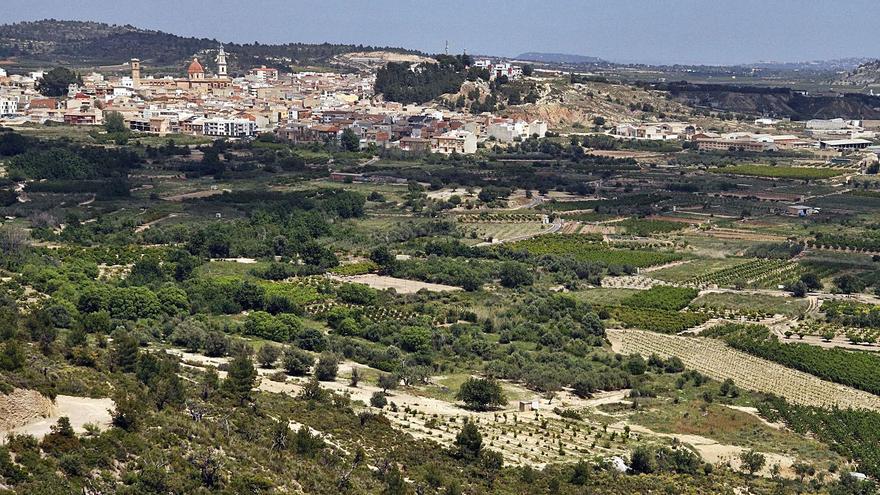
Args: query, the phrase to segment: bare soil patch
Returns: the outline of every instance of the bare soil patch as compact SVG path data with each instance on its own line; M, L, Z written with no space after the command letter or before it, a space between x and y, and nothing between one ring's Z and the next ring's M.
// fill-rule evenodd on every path
M109 427L111 420L110 411L115 406L110 398L97 399L62 395L57 396L54 403L36 391L16 389L10 396L0 396L0 442L4 441L8 433L32 435L39 439L49 433L60 417L68 417L75 432L81 433L85 431L84 425L93 424L101 428Z
M458 291L463 289L459 287L448 285L430 283L379 275L371 274L362 274L364 275L346 276L330 276L335 280L351 283L360 283L381 290L392 288L399 293L408 294L417 292L422 289L434 292Z

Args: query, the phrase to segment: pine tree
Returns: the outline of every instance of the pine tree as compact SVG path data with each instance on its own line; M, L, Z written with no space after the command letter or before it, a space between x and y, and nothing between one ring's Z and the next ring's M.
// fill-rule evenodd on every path
M121 331L114 336L113 348L111 356L113 367L118 370L124 372L134 372L137 364L139 351L137 340L129 332Z
M461 430L457 435L454 443L457 456L463 459L472 461L479 457L482 446L482 436L474 423L467 421L463 426Z
M257 376L257 372L249 355L245 353L239 353L229 364L229 368L226 380L223 383L224 390L228 396L234 399L240 405L244 405L250 398L252 389L255 385Z

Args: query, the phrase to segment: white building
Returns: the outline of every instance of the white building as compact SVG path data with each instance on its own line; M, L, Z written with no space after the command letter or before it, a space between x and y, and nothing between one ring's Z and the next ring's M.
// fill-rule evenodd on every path
M453 130L445 133L432 139L431 151L436 153L447 154L457 153L458 154L471 154L476 153L477 147L477 140L475 135L471 132L460 130Z
M123 97L130 97L134 94L131 86L114 86L112 94L112 99Z
M278 69L264 66L250 69L248 73L248 79L263 83L276 82L279 78L279 73Z
M522 68L508 63L499 63L493 65L491 72L493 78L497 78L505 75L508 79L513 80L519 78L522 74Z
M6 70L1 67L0 68L0 77L7 77L7 73Z
M805 131L808 135L816 137L835 137L856 139L857 138L864 138L873 139L875 133L872 131L865 131L862 120L845 120L841 118L829 119L831 120L817 119L813 119L806 122Z
M820 149L830 149L842 151L849 151L867 148L873 144L871 141L864 139L837 139L835 140L820 140L819 145Z
M626 123L618 124L615 128L615 135L626 138L652 140L674 140L695 132L695 127L686 122L662 122L660 123L637 123L639 124Z
M778 123L780 121L779 120L771 118L765 117L763 118L759 118L754 120L754 125L763 126L772 126Z
M476 68L489 70L490 75L490 79L494 79L503 75L507 77L511 80L519 78L523 74L522 67L505 62L500 62L494 63L488 59L482 59L474 61L474 67Z
M18 101L14 99L8 99L4 98L0 100L0 116L7 115L13 115L18 113Z
M214 137L222 137L239 138L256 136L257 132L257 124L247 119L235 119L212 118L204 120L204 126L203 131L204 135Z
M474 63L474 67L481 69L489 69L493 65L492 64L491 60L486 59L482 59L480 60L476 60Z
M807 121L805 127L809 130L829 131L832 130L844 130L854 128L862 129L861 121L857 120L853 120L847 121L841 118L836 118L834 119L812 119Z
M490 123L487 129L488 136L494 138L500 142L507 143L512 142L517 139L526 139L536 134L540 138L545 137L547 130L547 124L543 121L534 121L530 123L522 121L511 122L511 121Z

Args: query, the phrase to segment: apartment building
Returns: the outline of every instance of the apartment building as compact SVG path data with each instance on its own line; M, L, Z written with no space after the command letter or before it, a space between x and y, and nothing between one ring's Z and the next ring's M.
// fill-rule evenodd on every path
M0 98L0 116L7 115L13 115L18 113L18 102L16 99L6 98Z
M458 130L456 131L450 131L434 137L432 141L431 151L435 153L439 153L448 155L453 153L462 154L471 154L476 153L477 147L477 141L476 137L473 133L466 131Z
M253 137L257 135L257 123L244 119L209 118L204 120L203 127L203 135L214 137L241 138Z
M526 139L535 135L541 138L545 137L547 130L547 126L546 122L542 121L525 122L521 121L504 121L500 122L495 122L488 124L486 132L490 138L495 138L498 142L509 143L517 139Z
M248 71L248 79L250 79L262 83L268 83L278 81L279 77L279 71L275 68L267 67L264 65L257 68L253 68Z

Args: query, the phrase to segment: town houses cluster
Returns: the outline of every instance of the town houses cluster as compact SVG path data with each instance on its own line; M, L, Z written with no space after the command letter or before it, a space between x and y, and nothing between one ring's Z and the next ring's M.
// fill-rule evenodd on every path
M13 75L0 67L0 126L54 122L77 126L101 126L110 112L118 112L132 131L161 136L182 134L231 139L250 139L264 133L273 133L280 139L295 143L339 142L348 128L356 134L361 148L398 149L405 152L474 154L482 143L497 144L511 143L532 137L544 137L548 130L546 122L503 118L487 112L477 115L430 103L422 105L388 102L374 94L374 73L305 72L282 73L275 67L257 66L233 75L228 71L227 54L221 46L202 60L195 58L182 65L176 75L158 75L138 59L131 59L123 69L110 73L87 72L60 97L45 97L37 89L45 73L41 71ZM686 122L619 122L599 132L623 139L689 142L694 149L724 151L738 150L755 152L806 149L836 151L875 150L872 143L876 136L862 121L841 119L811 120L797 126L797 135L759 132L714 132ZM476 59L474 67L488 71L490 79L505 78L512 80L523 77L523 68L504 61ZM775 119L761 117L753 122L755 128L795 128Z
M110 74L82 73L82 82L70 85L65 96L45 97L37 89L44 72L12 75L0 70L0 125L11 126L33 123L55 122L79 126L101 126L110 112L118 112L132 131L161 136L183 134L232 139L249 139L264 133L275 133L278 138L297 143L339 141L345 129L351 129L360 138L360 147L397 148L404 151L466 154L475 153L480 142L508 143L535 136L544 138L548 126L542 121L528 122L502 118L488 113L479 115L457 112L435 105L410 105L384 101L373 93L374 75L367 73L312 72L282 73L274 67L253 67L234 76L228 71L227 54L221 46L204 59L194 58L180 68L179 75L156 76L140 59L131 59L124 70ZM523 71L519 66L482 60L481 67L490 71L492 77L518 78Z

